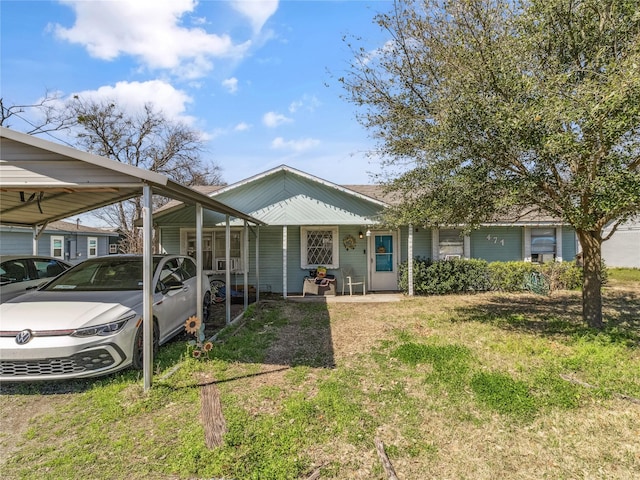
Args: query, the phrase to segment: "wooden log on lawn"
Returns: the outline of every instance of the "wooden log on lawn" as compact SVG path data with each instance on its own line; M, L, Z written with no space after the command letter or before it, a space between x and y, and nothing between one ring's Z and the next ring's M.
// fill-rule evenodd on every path
M374 441L378 455L382 461L383 467L386 473L389 480L399 480L392 465L384 449L383 443L377 436Z

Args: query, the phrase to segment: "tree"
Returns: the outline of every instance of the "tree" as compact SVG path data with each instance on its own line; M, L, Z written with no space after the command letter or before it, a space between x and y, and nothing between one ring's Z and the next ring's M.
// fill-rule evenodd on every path
M375 16L379 26L391 36L386 46L372 54L363 48L354 49L354 60L342 81L349 101L364 109L357 117L376 139L386 174L381 180L402 200L400 206L388 212L390 222L439 225L464 223L471 228L500 216L532 208L561 218L574 227L584 253L583 320L591 327L602 328L601 253L605 225L617 225L640 212L640 19L638 0L397 0L391 12Z
M222 183L219 167L215 165L205 165L200 156L202 149L202 142L200 134L182 123L170 121L150 104L146 104L140 113L136 115L128 114L113 101L86 101L76 96L67 103L67 117L76 119L78 147L86 151L124 163L166 175L177 182L190 186ZM135 221L142 216L141 198L136 198L107 207L95 214L111 225L116 226L124 237L121 250L128 252L140 252L142 247L139 229L135 225ZM154 197L154 206L159 207L169 200L165 198Z
M47 91L42 99L35 103L31 104L13 104L6 106L4 98L0 98L0 125L8 128L12 127L11 121L16 120L23 126L27 126L25 133L34 135L48 133L53 131L64 130L69 128L73 125L74 121L64 114L64 109L60 108L62 101L58 94Z
M127 113L113 101L84 100L76 95L65 103L58 95L47 92L40 102L26 105L6 105L4 99L0 97L0 125L10 127L10 120L15 119L23 126L27 126L27 133L36 135L60 131L71 132L77 139L76 146L83 150L134 166L164 174L177 182L187 185L223 184L219 166L212 164L207 164L201 159L202 139L200 134L183 123L170 121L151 104L146 104L138 115ZM129 201L106 207L96 212L96 216L117 229L124 238L120 250L130 253L142 251L142 240L135 222L141 215L141 205L139 197ZM167 198L153 197L154 205L158 207L167 202Z

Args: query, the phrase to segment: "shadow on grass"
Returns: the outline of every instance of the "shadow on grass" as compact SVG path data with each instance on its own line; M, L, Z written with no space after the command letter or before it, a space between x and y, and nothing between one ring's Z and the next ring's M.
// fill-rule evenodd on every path
M640 345L640 297L622 291L608 291L603 294L603 314L605 326L601 331L587 326L582 319L582 298L580 292L556 292L549 296L528 294L516 295L499 295L487 297L486 301L472 306L460 307L454 309L464 321L490 323L506 330L523 332L537 335L575 337L594 335L606 335L610 341L635 346Z

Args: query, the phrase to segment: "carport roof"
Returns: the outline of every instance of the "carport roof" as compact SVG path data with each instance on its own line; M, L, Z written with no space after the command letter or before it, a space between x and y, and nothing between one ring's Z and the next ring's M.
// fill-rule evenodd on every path
M192 204L200 203L203 208L212 210L257 224L263 222L172 180L163 175L85 152L0 126L0 223L6 225L33 226L42 225L141 195L143 186L149 185L154 193Z

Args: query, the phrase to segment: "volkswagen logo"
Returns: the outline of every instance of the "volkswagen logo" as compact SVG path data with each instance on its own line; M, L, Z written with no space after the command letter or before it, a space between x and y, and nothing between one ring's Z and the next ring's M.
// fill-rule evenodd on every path
M32 338L32 334L31 330L27 329L18 333L15 338L15 342L19 345L23 345L29 342Z

